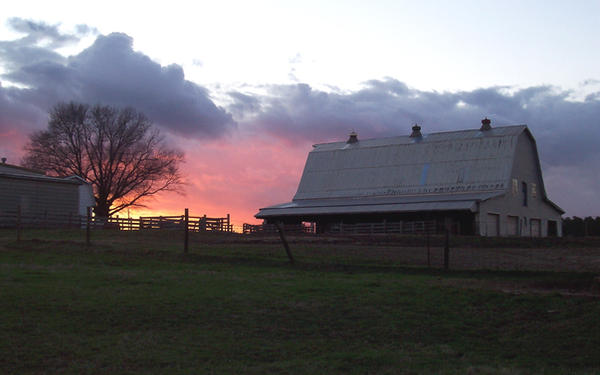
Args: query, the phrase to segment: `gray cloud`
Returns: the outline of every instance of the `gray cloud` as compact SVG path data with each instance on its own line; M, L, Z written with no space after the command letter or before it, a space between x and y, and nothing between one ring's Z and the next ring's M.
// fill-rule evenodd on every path
M479 127L479 119L488 116L497 125L528 124L541 146L541 152L544 161L552 165L571 164L600 155L600 150L597 145L600 140L600 106L599 93L588 95L585 101L573 101L569 99L570 92L550 86L541 86L512 90L508 87L494 87L454 93L416 90L395 79L367 81L363 89L348 93L333 93L316 90L305 84L275 85L270 87L267 95L255 96L261 104L252 106L252 117L243 124L282 138L296 139L300 137L311 142L330 139L343 139L351 129L357 130L362 137L390 136L410 133L410 127L415 123L422 125L425 132L429 132ZM238 111L243 107L236 105Z
M233 91L228 93L233 102L228 106L228 110L238 117L242 117L260 112L260 99L252 95L245 94L235 91Z
M133 40L128 35L117 33L98 37L92 45L77 55L65 58L56 53L53 49L78 40L79 34L68 35L59 33L57 27L13 18L10 26L28 35L18 40L0 42L0 60L7 71L2 77L8 81L26 87L21 89L0 87L1 95L9 100L0 103L4 112L6 104L16 106L20 104L34 105L45 112L59 101L76 101L107 104L118 106L132 106L143 112L158 125L177 134L195 137L219 137L235 126L231 115L213 103L206 89L185 79L183 69L178 65L161 66L147 56L132 49ZM83 24L77 28L79 33L88 33L91 29ZM48 40L48 45L39 45L42 40ZM36 122L43 122L40 117Z
M91 28L86 25L77 25L74 33L64 33L59 30L59 25L51 25L41 22L36 22L19 18L11 18L7 20L7 25L16 31L25 35L18 39L10 41L0 41L0 55L2 59L0 63L2 66L10 71L17 69L25 65L29 65L44 62L64 63L67 60L62 56L54 51L55 49L74 44L80 41L82 37L91 34L98 33L95 29Z

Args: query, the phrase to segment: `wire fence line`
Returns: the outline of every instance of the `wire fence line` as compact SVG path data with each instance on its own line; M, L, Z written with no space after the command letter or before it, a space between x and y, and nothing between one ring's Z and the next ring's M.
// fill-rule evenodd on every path
M501 237L491 238L472 236L448 236L423 232L410 234L392 233L372 233L368 231L341 231L337 233L318 234L308 226L281 226L281 231L275 226L261 226L263 230L243 233L233 233L229 216L221 218L189 215L135 218L102 218L63 214L25 215L14 212L0 212L0 228L9 229L4 233L15 233L17 241L24 237L44 239L51 232L61 237L61 230L71 229L71 235L91 243L90 232L105 232L111 230L137 233L142 232L157 233L149 237L159 246L181 246L184 252L202 252L206 245L215 244L226 252L229 248L247 252L247 256L269 258L276 254L289 256L291 262L329 262L333 264L357 263L426 267L457 270L547 271L600 273L600 237L542 238L511 238ZM100 241L107 236L98 234L92 237ZM161 233L173 233L168 236Z

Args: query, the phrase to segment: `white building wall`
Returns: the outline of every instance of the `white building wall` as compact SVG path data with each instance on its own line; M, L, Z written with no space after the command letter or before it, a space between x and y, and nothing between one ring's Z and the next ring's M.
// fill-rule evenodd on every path
M531 220L539 220L540 226L540 233L542 237L548 236L548 220L556 221L558 236L562 236L562 224L561 213L543 198L543 182L541 172L538 167L537 152L534 142L527 133L523 132L519 137L510 179L507 183L509 187L504 195L481 203L478 218L480 229L480 234L484 236L489 234L487 228L488 224L487 219L489 214L499 214L499 236L509 236L509 216L518 216L517 227L518 235L526 237L532 236ZM524 205L523 182L527 188L527 206ZM516 180L516 189L513 189L514 180ZM535 185L535 194L532 192Z
M90 184L84 183L78 187L79 201L79 206L78 211L80 216L87 216L87 207L93 207L96 205L92 187Z

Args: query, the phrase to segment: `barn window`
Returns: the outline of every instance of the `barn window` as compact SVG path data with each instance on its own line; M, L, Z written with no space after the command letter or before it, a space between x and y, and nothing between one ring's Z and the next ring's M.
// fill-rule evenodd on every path
M523 206L527 206L528 204L527 187L527 183L523 182L522 183L522 190L523 202Z
M531 194L532 198L537 198L537 187L535 183L532 183L531 186Z
M515 197L518 193L518 180L515 178L513 178L512 181L512 192Z

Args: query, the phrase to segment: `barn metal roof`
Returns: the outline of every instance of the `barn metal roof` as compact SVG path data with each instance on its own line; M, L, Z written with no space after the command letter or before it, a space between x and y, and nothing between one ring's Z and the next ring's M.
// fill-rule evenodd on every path
M421 137L414 138L407 136L361 140L354 143L338 142L315 145L309 154L301 180L294 200L345 197L465 192L497 190L505 190L508 186L518 136L526 129L525 125L494 128L488 131L470 130L425 134Z
M274 216L332 214L403 212L430 211L455 210L467 210L475 212L477 203L503 194L503 192L481 192L475 193L437 194L387 197L373 197L326 199L298 200L261 209L256 218L264 218Z

